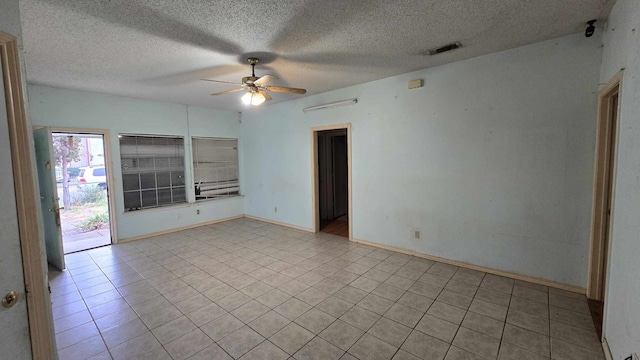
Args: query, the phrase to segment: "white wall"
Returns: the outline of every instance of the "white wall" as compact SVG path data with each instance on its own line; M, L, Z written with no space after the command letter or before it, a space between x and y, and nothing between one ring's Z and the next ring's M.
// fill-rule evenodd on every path
M606 308L604 332L613 354L615 360L627 358L632 352L640 354L640 270L638 266L640 254L640 223L637 218L640 212L640 4L637 0L618 0L610 14L603 39L604 43L603 57L600 81L603 85L622 68L624 69L620 99L619 125L613 218L608 287L605 303Z
M28 90L30 101L30 115L34 126L64 127L82 129L105 129L110 131L111 156L114 178L109 187L115 191L115 204L118 235L119 240L161 231L193 225L243 214L243 199L239 197L188 204L171 206L125 213L123 202L118 134L144 134L185 136L186 149L185 164L191 163L190 136L213 137L239 137L240 131L237 114L233 112L123 97L90 92L78 91L33 85L29 85ZM184 176L187 187L187 197L190 202L194 202L192 174L188 165ZM196 215L198 208L201 213Z
M599 35L586 40L581 33L527 46L275 105L245 113L241 127L244 146L245 210L247 214L310 228L312 224L310 127L350 122L352 126L353 186L353 229L355 238L394 246L452 259L586 287L595 130L596 97L602 45ZM359 98L356 105L303 113L304 107L350 98ZM426 81L423 89L407 90L407 81L420 78ZM413 229L422 230L422 240L413 239Z

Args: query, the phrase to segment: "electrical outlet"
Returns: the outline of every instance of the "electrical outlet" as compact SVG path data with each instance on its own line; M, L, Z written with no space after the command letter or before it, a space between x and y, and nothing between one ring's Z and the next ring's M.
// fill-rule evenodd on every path
M179 220L180 220L182 216L181 217L181 213L177 212L179 213L176 213L176 219Z
M277 213L277 207L274 207L274 212Z
M197 209L196 212L197 215L201 214L200 213L200 209Z
M414 238L416 239L420 239L421 237L421 232L418 230L414 230Z

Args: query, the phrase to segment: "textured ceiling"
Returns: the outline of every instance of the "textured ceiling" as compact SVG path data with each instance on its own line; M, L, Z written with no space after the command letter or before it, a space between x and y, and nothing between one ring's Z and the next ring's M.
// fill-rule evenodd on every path
M237 82L251 71L245 60L250 55L257 55L262 61L256 68L256 75L273 74L281 79L272 85L308 88L307 96L433 66L477 56L582 31L587 20L606 18L613 0L375 0L363 1L328 0L228 1L176 0L20 0L28 83L100 92L231 110L242 110L241 93L212 97L210 93L231 89L232 85L200 81L205 78ZM463 43L462 49L432 57L423 55L425 50L454 41ZM296 95L272 93L274 103L300 97Z

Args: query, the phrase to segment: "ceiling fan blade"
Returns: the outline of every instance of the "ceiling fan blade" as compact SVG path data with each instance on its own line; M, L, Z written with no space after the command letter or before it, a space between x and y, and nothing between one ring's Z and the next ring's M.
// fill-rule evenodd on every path
M211 94L212 96L223 95L238 92L246 90L243 88L236 88L238 89L233 89L224 91Z
M295 88L276 86L265 86L265 89L271 91L285 93L304 94L306 93L306 89Z
M272 98L265 90L259 89L258 91L264 96L266 101L268 101L272 100Z
M278 77L271 75L264 75L254 82L255 85L262 85L262 86L266 85L271 82L278 79Z
M206 81L221 83L237 85L242 85L235 82L231 82L218 80L206 79L201 79L199 80Z

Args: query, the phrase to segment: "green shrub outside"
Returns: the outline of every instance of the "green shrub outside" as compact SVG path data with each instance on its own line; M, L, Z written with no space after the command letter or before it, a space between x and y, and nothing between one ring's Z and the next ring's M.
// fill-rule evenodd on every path
M106 204L107 200L106 191L102 189L98 186L93 186L89 185L87 186L83 186L79 188L77 193L73 201L73 206L78 206L86 204Z
M108 213L103 213L101 214L97 214L87 219L80 224L80 228L85 232L94 230L99 229L104 225L109 223L109 219Z

